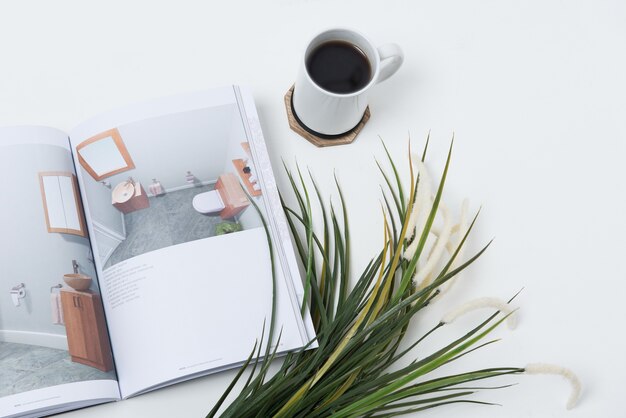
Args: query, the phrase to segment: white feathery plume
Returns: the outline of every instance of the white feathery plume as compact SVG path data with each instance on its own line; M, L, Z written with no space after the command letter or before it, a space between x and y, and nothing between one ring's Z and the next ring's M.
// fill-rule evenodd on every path
M421 233L426 223L429 213L432 208L432 198L430 177L423 162L417 161L417 166L420 178L416 194L415 202L409 220L407 234L407 238L415 237L413 241L406 249L403 255L405 259L410 260L413 258L419 242L419 236L415 236Z
M458 224L453 223L448 209L442 201L439 205L438 212L443 217L443 225L439 227L432 226L428 238L434 237L434 243L430 248L429 254L419 260L418 268L413 278L413 283L421 288L426 286L432 281L433 271L441 261L444 251L452 255L467 232L468 226L468 202L466 198L462 204L460 219ZM403 252L403 257L407 260L411 260L414 256L419 244L421 234L432 209L433 202L431 178L425 165L420 159L416 157L414 165L420 175L414 203L407 226L407 239L414 239ZM449 269L453 269L459 266L463 260L464 244ZM438 297L447 292L459 275L445 284Z
M411 212L407 226L407 231L406 238L410 239L414 237L416 230L416 226L418 215L422 210L422 207L424 203L424 197L431 196L431 191L430 178L421 159L415 156L413 160L414 161L413 165L418 172L418 181L415 199L412 211Z
M450 255L454 254L454 253L466 234L469 228L469 199L464 199L462 203L459 223L452 228L452 232L457 234L455 240L451 239L448 241L447 250ZM465 242L459 250L449 270L453 270L462 264L466 244ZM453 278L443 285L440 291L439 297L448 292L449 292L462 273L461 271Z
M459 317L471 311L484 308L493 308L508 316L507 320L508 328L513 329L516 327L517 323L515 311L510 305L498 298L485 297L483 298L479 298L466 303L447 313L441 320L442 323L447 324L454 322Z
M431 283L431 274L440 261L447 244L451 236L452 224L449 211L444 203L440 202L439 206L443 220L443 225L435 243L428 254L426 263L417 273L413 278L414 284L420 288L423 288Z
M415 229L416 233L421 233L426 223L433 204L432 183L430 175L425 164L421 161L417 161L417 167L419 172L420 178L416 202L419 202L420 209L417 213Z
M412 210L407 224L407 228L406 239L409 240L415 236L415 229L417 218L417 214L421 211L421 207L419 199L419 191L420 187L418 187L418 192L417 190L416 195Z
M564 367L551 364L538 363L527 364L524 369L526 374L547 374L560 375L569 381L571 386L571 391L566 406L568 410L573 408L576 405L582 390L582 386L578 377L570 370Z

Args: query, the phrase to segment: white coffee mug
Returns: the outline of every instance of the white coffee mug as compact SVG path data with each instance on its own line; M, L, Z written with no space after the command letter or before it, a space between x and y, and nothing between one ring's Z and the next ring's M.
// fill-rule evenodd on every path
M368 93L373 86L385 80L395 73L402 64L404 56L400 47L395 44L387 44L377 47L363 35L353 30L342 28L334 28L322 32L315 36L309 43L302 59L292 98L293 110L297 119L306 128L314 133L327 138L338 137L354 129L359 123L363 117L368 104ZM344 94L331 92L319 86L312 78L307 69L307 60L312 52L320 45L332 41L342 41L354 45L364 53L370 65L371 75L369 82L362 88L356 91Z

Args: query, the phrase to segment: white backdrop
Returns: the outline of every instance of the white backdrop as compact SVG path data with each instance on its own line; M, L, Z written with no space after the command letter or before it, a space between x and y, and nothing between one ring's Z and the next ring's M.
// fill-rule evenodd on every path
M458 405L428 412L419 416L514 417L620 417L626 371L623 300L626 278L623 266L625 222L626 92L624 48L626 41L626 3L617 0L585 1L544 0L520 1L281 0L210 2L107 1L103 2L10 0L0 3L0 125L41 124L69 130L83 119L116 106L140 100L231 83L252 86L273 162L279 167L281 157L311 167L323 189L331 193L332 169L336 169L347 196L355 245L354 265L357 272L382 244L377 170L372 157L383 157L378 135L383 136L394 156L401 160L406 154L408 131L419 149L429 129L433 133L429 163L434 173L441 169L453 131L456 135L454 154L445 200L456 209L465 195L471 199L473 209L484 208L471 244L475 249L495 235L495 243L452 292L414 325L413 336L438 319L448 307L477 296L508 297L524 286L517 304L521 307L519 328L512 332L504 327L495 332L503 341L465 359L449 371L491 366L519 366L538 361L558 363L576 370L585 386L579 407L567 413L563 407L570 388L556 377L516 376L506 382L520 382L516 387L481 393L475 398L500 403L501 407ZM371 97L372 118L355 144L319 150L288 130L282 96L295 78L299 58L309 37L329 25L359 28L377 43L396 42L403 47L407 61L397 74L374 91ZM66 417L199 417L205 415L233 375L229 371L125 401L70 413ZM459 333L483 316L476 313L452 326L450 334ZM278 185L287 190L286 175L277 168ZM424 348L438 346L435 339Z

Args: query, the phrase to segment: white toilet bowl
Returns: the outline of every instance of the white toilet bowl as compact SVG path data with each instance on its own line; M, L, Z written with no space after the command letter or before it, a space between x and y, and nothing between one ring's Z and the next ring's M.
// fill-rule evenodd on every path
M217 214L226 207L225 206L218 191L216 189L211 191L205 192L198 194L193 198L192 203L193 206L196 211L203 214Z

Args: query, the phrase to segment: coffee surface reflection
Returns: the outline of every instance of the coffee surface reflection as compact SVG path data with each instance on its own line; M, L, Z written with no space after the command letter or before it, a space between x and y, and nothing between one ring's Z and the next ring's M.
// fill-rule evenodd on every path
M371 81L372 73L371 67L368 59L364 52L356 46L348 42L342 41L331 41L325 42L318 46L310 53L306 62L307 72L315 83L323 89L333 93L342 94L348 94L356 92L362 89Z

